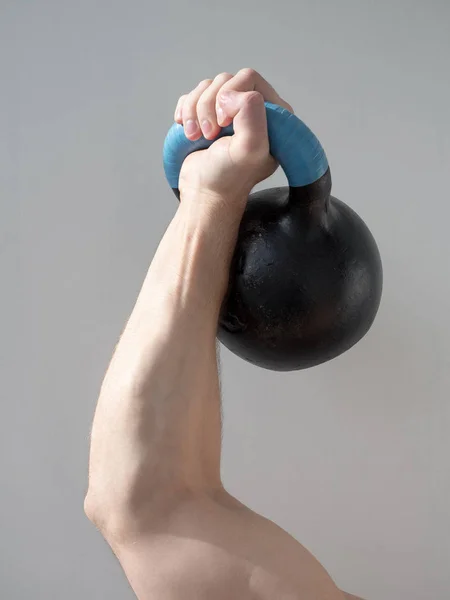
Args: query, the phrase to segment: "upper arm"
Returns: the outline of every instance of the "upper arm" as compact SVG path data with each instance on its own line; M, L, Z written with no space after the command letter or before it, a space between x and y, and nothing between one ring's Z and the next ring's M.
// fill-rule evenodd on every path
M229 497L218 500L204 497L186 501L162 517L133 525L126 536L109 541L122 566L129 581L139 600L211 600L228 600L232 598L238 600L302 600L313 593L325 600L343 600L343 594L336 586L322 565L300 544L286 532L269 520L262 517L241 504L230 501Z
M234 598L241 600L249 600L249 569L245 562L230 556L227 552L204 541L165 534L159 534L152 538L142 539L130 546L122 546L117 554L126 575L139 600L182 600L208 600L212 597L216 600L228 600Z

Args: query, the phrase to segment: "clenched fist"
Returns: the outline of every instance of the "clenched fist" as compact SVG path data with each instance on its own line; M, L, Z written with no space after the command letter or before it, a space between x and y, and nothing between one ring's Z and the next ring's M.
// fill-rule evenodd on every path
M242 69L234 76L225 72L212 79L205 79L188 94L180 97L175 112L175 121L183 125L187 138L194 141L203 136L209 140L214 140L222 128L233 123L234 135L218 139L206 150L195 152L189 155L184 162L180 173L179 186L181 196L201 193L202 197L206 197L245 201L254 186L271 175L278 166L274 158L270 155L264 102L267 101L281 106L293 112L292 107L280 97L271 85L258 73L252 69Z

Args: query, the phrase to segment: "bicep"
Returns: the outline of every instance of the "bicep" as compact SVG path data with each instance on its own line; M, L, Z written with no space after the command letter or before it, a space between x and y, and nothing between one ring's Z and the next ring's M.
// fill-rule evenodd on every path
M143 537L131 545L123 545L115 551L130 584L139 600L152 600L156 598L163 600L206 600L212 598L216 600L229 600L229 598L238 598L244 600L248 598L250 569L244 560L230 556L227 551L202 540L170 535L166 533Z
M338 590L325 570L310 553L284 531L268 520L261 517L240 503L232 502L227 496L219 502L208 500L203 497L183 502L163 520L153 521L149 527L134 527L134 533L113 548L139 600L211 600L227 600L234 598L241 600L268 600L273 598L292 600L304 597L313 590L318 596L332 600L343 600L343 593Z

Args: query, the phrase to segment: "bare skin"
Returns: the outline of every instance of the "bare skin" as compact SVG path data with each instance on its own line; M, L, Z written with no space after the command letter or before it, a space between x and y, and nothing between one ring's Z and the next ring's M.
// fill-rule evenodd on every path
M217 141L207 150L193 154L185 161L180 178L181 203L155 254L134 307L103 380L92 429L89 471L89 487L85 501L85 513L97 526L117 556L138 600L330 600L359 599L340 590L320 563L300 543L274 523L251 510L226 491L221 480L221 401L216 332L220 306L226 289L230 263L243 210L251 188L272 173L277 165L269 153L264 99L292 109L259 74L246 68L235 76L224 74L203 82L189 94L180 98L174 119L185 126L188 137L196 140L202 134L213 140L222 126L234 121L235 136ZM197 122L197 130L189 134L187 121ZM231 94L221 98L226 89Z

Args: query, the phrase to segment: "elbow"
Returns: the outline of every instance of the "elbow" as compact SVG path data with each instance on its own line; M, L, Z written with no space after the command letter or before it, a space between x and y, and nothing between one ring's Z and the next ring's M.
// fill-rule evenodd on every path
M175 486L171 489L162 491L157 489L152 490L147 481L143 482L141 477L139 483L129 482L125 488L107 489L101 486L91 484L84 498L84 513L89 520L102 534L107 539L120 539L133 537L145 531L153 528L155 524L166 520L169 513L177 510L192 495L182 486Z
M91 492L87 492L84 501L84 513L88 519L102 535L108 543L115 545L119 543L123 543L130 539L134 539L137 534L148 524L142 522L142 516L135 513L128 505L118 504L114 502L102 500Z
M129 524L121 512L116 510L112 510L108 504L100 501L89 492L85 495L84 504L84 511L85 515L88 519L109 543L114 543L127 537L130 532Z
M118 511L116 507L111 507L111 503L100 500L97 496L90 492L88 492L85 497L84 502L84 512L89 521L106 537L109 532L118 528L119 523L125 520L122 515L122 511Z
M84 512L89 521L93 523L96 527L100 528L100 524L105 520L99 515L105 514L99 503L93 496L89 491L85 496L84 503Z

